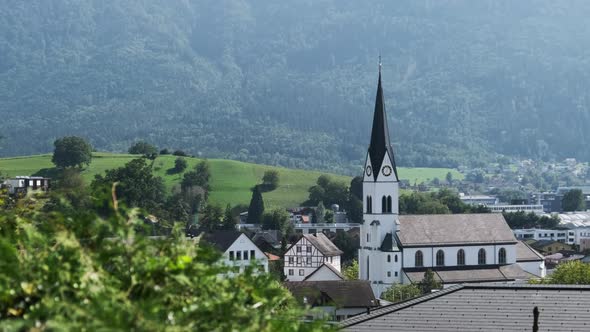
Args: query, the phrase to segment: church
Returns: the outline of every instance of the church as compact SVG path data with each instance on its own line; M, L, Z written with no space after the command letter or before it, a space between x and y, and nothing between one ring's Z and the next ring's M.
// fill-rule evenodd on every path
M446 286L463 283L496 282L509 282L545 276L544 258L527 245L517 240L501 214L421 215L399 215L399 177L393 149L390 142L381 78L381 64L380 64L377 90L370 142L366 159L363 178L363 222L361 228L361 240L359 252L359 280L369 280L376 297L394 284L400 283L404 284L421 281L427 269L433 270L436 279Z

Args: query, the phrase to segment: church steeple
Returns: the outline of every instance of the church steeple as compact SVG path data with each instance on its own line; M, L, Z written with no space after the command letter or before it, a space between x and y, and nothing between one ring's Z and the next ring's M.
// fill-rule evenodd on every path
M381 61L379 58L379 72L378 83L375 106L370 144L369 149L369 155L371 164L374 171L373 174L374 179L376 180L387 152L389 154L396 180L399 179L392 147L390 143L383 93L381 79Z

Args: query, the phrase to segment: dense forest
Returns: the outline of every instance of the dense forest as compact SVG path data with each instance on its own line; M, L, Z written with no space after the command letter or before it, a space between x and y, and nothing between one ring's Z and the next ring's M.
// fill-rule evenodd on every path
M146 0L62 0L40 1L0 0L0 134L0 155L5 156L50 152L55 138L68 135L85 135L98 150L126 151L132 142L143 139L160 146L184 150L194 155L227 158L292 167L324 169L348 174L358 169L365 157L376 86L378 53L383 57L383 80L391 132L399 164L406 166L447 166L484 161L500 154L543 159L571 157L589 161L590 150L586 148L590 123L589 55L590 35L590 1L521 0L457 1L430 0L374 1L369 3L349 0L267 1L226 0L222 1Z

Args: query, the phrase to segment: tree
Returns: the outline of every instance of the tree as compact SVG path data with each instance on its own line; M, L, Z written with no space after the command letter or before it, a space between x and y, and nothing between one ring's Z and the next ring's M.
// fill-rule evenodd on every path
M543 279L542 279L541 283L556 284L571 284L590 285L590 265L583 263L580 261L571 261L565 263L559 264L553 273L549 276ZM537 281L533 281L534 284Z
M196 186L202 187L204 189L208 192L210 188L209 184L210 174L210 170L209 165L207 161L202 161L196 165L193 171L185 172L183 176L183 180L181 182L181 189L184 190Z
M143 155L147 157L151 157L156 156L158 155L158 151L157 147L148 143L144 141L139 141L135 143L127 150L129 154L139 155Z
M279 182L279 175L278 171L274 170L266 170L264 174L262 179L264 188L269 191L276 190L274 189L278 188Z
M152 210L158 209L165 202L166 194L163 179L154 175L151 166L147 164L145 159L141 158L132 160L123 166L115 169L107 170L105 175L96 175L92 185L95 191L99 187L103 186L110 187L113 183L118 182L116 189L117 196L129 206L134 206Z
M357 280L359 275L359 270L358 259L357 261L356 259L351 261L350 265L344 267L342 271L343 276L348 280Z
M417 297L423 294L421 289L418 285L414 284L398 284L394 284L381 294L381 299L394 303L403 301Z
M263 214L262 218L262 229L269 230L278 230L281 238L285 237L293 233L292 225L289 219L288 213L283 209L276 209L274 210Z
M327 223L334 223L334 212L331 210L326 210L326 212L324 216L324 222Z
M172 154L175 156L179 156L186 157L187 155L184 151L180 150L175 150Z
M350 185L350 192L351 196L361 201L362 201L363 197L363 177L359 176L356 176L351 180Z
M565 193L562 199L562 206L563 210L567 212L572 211L581 211L586 209L584 197L582 190L578 189L572 189Z
M223 211L221 207L217 205L208 204L204 209L200 217L199 222L199 227L201 230L208 231L219 230L224 228L222 223L224 215Z
M180 173L184 171L187 167L188 163L187 162L184 158L180 157L177 157L175 161L175 165L174 170L176 173Z
M432 290L438 289L442 288L440 282L435 279L434 273L431 269L427 269L424 274L423 280L420 283L420 287L423 294L426 294L431 293Z
M252 224L256 224L261 222L261 219L264 212L264 203L262 195L260 190L258 186L255 186L252 195L250 203L248 210L248 214L247 223Z
M232 211L230 204L227 204L224 214L222 223L221 228L221 229L228 230L232 230L236 228L236 219L233 214Z
M324 220L326 212L323 202L320 201L318 204L317 209L316 207L315 212L316 222L318 223L322 223L326 220Z
M337 231L335 236L331 241L343 252L342 257L342 262L346 263L351 261L357 258L358 252L359 247L360 249L360 237L357 235L353 236L348 232L341 231Z
M451 172L448 172L446 175L446 182L450 185L452 185L453 181L453 176Z
M92 159L92 146L87 141L80 137L73 136L69 136L58 139L54 142L54 152L52 157L52 161L58 168L75 167L81 167L84 165L88 166Z
M270 276L250 268L239 274L221 278L220 275L229 275L231 267L223 265L222 254L207 246L196 246L194 240L187 239L179 224L167 238L154 239L144 235L146 225L135 209L124 209L113 200L106 200L107 195L98 197L99 203L110 207L108 214L101 218L89 210L71 210L70 215L59 212L38 213L17 217L13 214L0 211L0 325L7 331L57 330L70 331L263 331L320 331L334 329L321 322L303 322L305 314L285 288Z

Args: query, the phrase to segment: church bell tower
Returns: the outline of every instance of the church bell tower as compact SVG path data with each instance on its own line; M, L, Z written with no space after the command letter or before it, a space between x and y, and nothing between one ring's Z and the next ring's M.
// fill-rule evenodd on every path
M392 147L390 143L381 78L381 63L380 61L378 82L371 136L364 169L363 180L363 223L361 227L361 247L359 251L359 280L371 280L371 285L377 298L392 284L401 282L401 262L402 258L395 239L398 217L399 179Z

